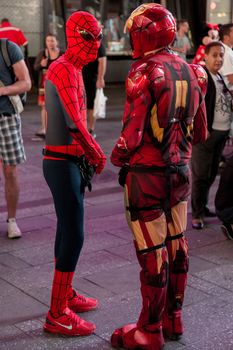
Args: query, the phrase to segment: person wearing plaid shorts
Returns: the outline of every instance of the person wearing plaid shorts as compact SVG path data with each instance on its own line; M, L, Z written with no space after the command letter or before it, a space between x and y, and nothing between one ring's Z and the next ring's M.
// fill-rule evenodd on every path
M26 158L24 150L21 128L21 120L20 115L16 113L12 104L8 96L18 95L30 90L31 86L30 76L21 50L18 45L10 41L7 41L7 49L12 65L12 69L7 67L1 51L0 52L0 84L0 159L2 163L3 174L5 179L5 194L7 206L7 230L8 238L17 238L21 237L21 232L16 222L16 212L19 195L19 185L17 173L17 165L23 163Z

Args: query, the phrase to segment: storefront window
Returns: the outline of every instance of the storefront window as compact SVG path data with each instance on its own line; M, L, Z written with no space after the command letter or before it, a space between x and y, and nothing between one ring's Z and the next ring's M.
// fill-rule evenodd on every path
M105 2L107 11L106 12L106 19L103 24L104 24L104 31L106 43L107 55L109 56L113 55L126 56L131 56L131 49L129 37L129 33L124 33L124 26L127 19L133 10L143 3L148 3L148 0L122 0L118 1L112 0L102 0Z
M122 14L112 13L108 13L108 18L105 22L104 25L104 31L106 42L107 55L130 55L131 53L128 34L124 33L124 29L125 19L123 15Z
M124 33L124 25L129 13L128 11L129 1L124 1L122 0L117 2L113 0L106 0L105 2L106 6L103 20L105 41L106 45L107 55L130 55L130 47L128 34Z
M211 23L224 24L231 22L232 22L232 0L217 0L211 1L213 0L208 0L207 3L207 21Z

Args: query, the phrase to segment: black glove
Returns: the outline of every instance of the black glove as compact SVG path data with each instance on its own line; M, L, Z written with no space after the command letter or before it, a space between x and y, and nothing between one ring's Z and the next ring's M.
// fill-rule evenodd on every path
M126 178L129 170L129 166L127 165L123 165L118 174L118 181L120 185L120 186L124 187L124 186L126 182Z
M81 156L80 159L79 165L82 178L84 186L87 187L90 193L92 189L92 186L91 181L95 173L95 167L89 164L84 156Z

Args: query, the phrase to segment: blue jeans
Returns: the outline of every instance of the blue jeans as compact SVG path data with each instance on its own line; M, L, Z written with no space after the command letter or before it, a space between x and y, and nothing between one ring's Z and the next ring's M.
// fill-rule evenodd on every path
M57 220L57 226L55 244L54 251L55 249L56 269L63 272L74 272L83 245L84 237L84 208L83 204L84 192L79 166L72 162L65 160L53 160L43 159L43 169L44 177L49 187L53 197Z

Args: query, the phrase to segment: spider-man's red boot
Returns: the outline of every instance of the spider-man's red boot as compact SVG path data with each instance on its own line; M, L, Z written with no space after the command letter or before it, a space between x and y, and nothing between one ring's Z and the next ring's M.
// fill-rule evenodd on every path
M116 329L112 335L111 339L111 343L112 347L117 348L134 349L134 350L138 349L145 350L161 350L164 345L164 341L162 333L162 329L161 326L154 331L149 332L142 329L138 328L136 324L128 324L119 329Z
M52 289L51 304L50 309L47 315L46 321L44 325L44 330L53 333L57 334L61 334L69 336L86 336L92 334L96 328L94 324L86 321L82 319L73 312L67 306L68 293L71 287L74 272L63 272L56 270L55 271Z
M69 292L68 301L68 306L73 312L78 313L90 311L96 309L98 305L98 300L93 298L89 298L79 294L73 289L72 288L70 294Z

